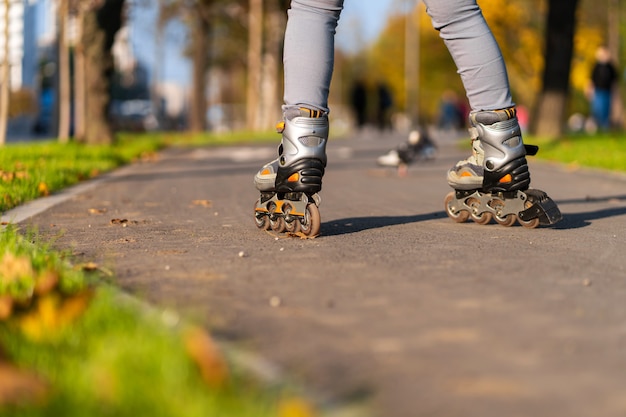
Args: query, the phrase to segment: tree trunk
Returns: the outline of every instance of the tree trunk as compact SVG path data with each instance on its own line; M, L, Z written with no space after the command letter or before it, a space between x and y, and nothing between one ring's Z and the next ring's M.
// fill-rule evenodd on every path
M279 83L280 73L281 52L284 37L285 25L284 12L276 2L268 2L266 29L267 34L265 52L263 56L263 71L262 75L261 98L262 103L259 111L260 115L259 120L260 124L254 128L263 129L272 127L281 116L281 108L280 89L281 83Z
M85 117L86 99L85 88L85 64L84 47L80 44L75 47L74 64L74 135L77 140L83 142L85 141L86 120Z
M263 0L249 0L248 32L248 53L247 57L248 67L248 78L246 108L246 124L249 129L255 130L259 127L260 91L262 65L263 11Z
M573 53L573 44L575 28L575 17L578 0L550 0L546 29L545 52L545 65L543 77L543 87L535 111L535 117L534 132L538 135L552 137L558 137L562 135L566 116L566 108L569 91L569 84L571 64Z
M70 67L70 60L69 49L67 41L67 26L69 14L69 0L60 0L59 6L58 21L59 29L57 42L58 60L58 104L59 108L58 113L58 131L57 133L59 142L64 143L69 142L70 132L71 106Z
M189 118L189 128L191 132L201 132L205 130L206 110L207 110L206 97L206 91L207 85L206 76L208 64L208 58L207 49L209 42L207 42L210 35L210 24L200 13L196 13L193 17L195 22L194 26L195 30L192 31L193 41L193 54L192 58L193 78L193 82L191 90L191 102Z
M1 76L0 83L0 146L4 145L6 141L6 135L8 123L9 109L9 97L10 93L9 78L9 22L10 0L4 0L4 32L3 57L0 69Z
M113 70L113 58L111 52L111 48L114 42L115 36L122 24L122 13L124 0L105 0L86 12L82 21L82 31L81 42L84 49L85 68L85 117L86 121L83 142L91 144L113 144L115 137L108 119L108 108L110 100L110 81Z

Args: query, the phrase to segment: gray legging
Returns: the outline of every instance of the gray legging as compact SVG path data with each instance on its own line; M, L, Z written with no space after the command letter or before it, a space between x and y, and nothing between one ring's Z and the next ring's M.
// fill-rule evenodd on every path
M424 0L434 27L438 30L458 68L472 111L504 109L513 105L505 66L499 47L484 18L476 0ZM285 108L296 106L306 106L328 112L328 96L334 61L334 35L343 5L343 0L292 0L285 36L284 57L285 81Z

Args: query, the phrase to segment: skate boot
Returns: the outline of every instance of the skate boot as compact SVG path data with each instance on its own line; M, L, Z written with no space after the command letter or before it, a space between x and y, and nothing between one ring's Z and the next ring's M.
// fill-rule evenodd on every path
M529 188L530 178L526 155L535 155L539 147L523 144L521 133L514 107L502 110L477 112L470 115L472 147L472 154L468 159L458 162L448 173L448 182L455 191L448 194L445 199L445 209L449 217L460 224L470 218L478 224L488 224L493 218L499 225L512 226L516 221L526 228L534 228L540 225L551 225L561 220L562 216L556 204L545 192Z
M277 131L283 135L278 151L278 157L261 168L254 178L254 184L261 194L254 207L256 226L264 230L271 229L279 233L285 232L298 233L313 237L319 234L321 222L318 208L321 200L318 194L322 186L322 179L327 161L326 150L329 127L328 117L324 112L303 108L285 110L284 121L277 125Z

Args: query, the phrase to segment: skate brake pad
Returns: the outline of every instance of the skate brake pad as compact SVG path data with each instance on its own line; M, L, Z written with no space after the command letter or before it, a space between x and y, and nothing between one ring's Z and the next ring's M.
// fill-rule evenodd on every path
M535 145L532 145L524 144L524 147L527 155L533 156L537 154L539 149L539 147Z

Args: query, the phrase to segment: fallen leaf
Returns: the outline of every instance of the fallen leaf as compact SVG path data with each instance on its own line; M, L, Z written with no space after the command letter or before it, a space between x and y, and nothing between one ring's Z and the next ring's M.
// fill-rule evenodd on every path
M208 207L206 208L212 207L212 202L208 200L193 200L192 203L192 205L197 206Z
M123 219L113 218L115 219L111 219L110 222L112 224L118 225L120 224L124 224L128 223L128 221L127 219Z
M319 235L312 235L314 236L303 234L305 233L300 232L292 233L293 232L289 232L285 234L289 237L300 237L300 239L313 239L317 237Z
M46 196L50 194L49 189L46 183L44 182L40 182L38 186L38 191L41 195Z
M4 296L0 296L0 320L6 320L11 315L13 308L13 301L11 297L6 295Z
M80 270L90 272L98 271L103 273L108 276L112 276L113 275L112 271L100 266L100 265L94 262L85 262L87 263L78 264L74 266L75 271L76 270Z
M57 272L50 270L45 270L39 274L36 280L34 291L34 293L38 295L42 295L49 292L54 289L59 281L59 277Z
M14 365L0 359L0 404L7 405L42 403L46 398L49 391L48 385L38 376L33 373L22 370L18 368Z
M284 399L279 403L278 414L279 417L314 417L316 414L311 404L307 401L301 398L290 398Z
M33 307L26 313L20 317L18 322L21 330L28 338L34 341L40 341L55 335L82 314L87 307L92 295L92 290L87 290L68 297L64 297L54 292L49 293L37 298Z
M6 252L0 261L0 280L6 284L14 282L21 278L32 277L34 273L31 261L27 256L17 256L12 253Z
M98 215L106 213L107 209L105 208L100 209L96 208L91 208L87 211L91 214L96 214Z
M221 352L209 334L203 328L194 327L187 331L184 336L185 347L188 354L191 358L198 366L203 379L210 387L220 387L226 382L229 376L229 372L227 364Z

